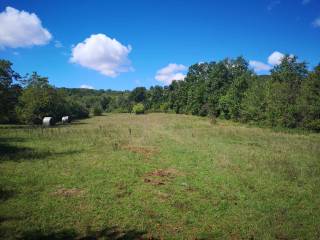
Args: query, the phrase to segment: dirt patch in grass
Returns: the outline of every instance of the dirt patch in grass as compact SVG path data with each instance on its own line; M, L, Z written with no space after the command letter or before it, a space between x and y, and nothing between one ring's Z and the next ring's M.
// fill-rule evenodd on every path
M147 173L146 176L150 176L157 177L155 176L162 177L167 177L171 178L177 176L182 175L179 171L173 168L168 168L170 169L159 169L155 170L152 172Z
M164 185L177 176L183 175L177 170L172 168L168 168L170 169L158 169L151 172L145 174L144 182L153 185Z
M52 193L53 195L57 196L70 197L75 196L79 196L83 195L84 192L85 191L80 189L74 188L69 189L65 188L61 188Z
M127 146L122 146L122 149L138 154L139 154L145 157L145 158L149 158L158 153L158 151L155 147L151 146L139 146L125 145Z
M144 178L144 182L147 183L151 184L152 185L165 185L165 181L157 179L148 178Z

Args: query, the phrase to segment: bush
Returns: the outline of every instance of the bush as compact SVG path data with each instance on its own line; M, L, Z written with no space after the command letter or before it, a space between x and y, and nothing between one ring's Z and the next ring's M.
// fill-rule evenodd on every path
M209 106L206 102L206 104L202 105L200 109L199 114L201 116L207 116L209 111Z
M139 104L135 104L133 107L133 112L136 114L144 114L145 110L145 108L143 104L141 103L137 103Z
M93 115L96 116L101 116L103 111L101 106L100 105L96 105L95 107L94 105L93 111Z
M69 112L71 116L72 119L80 119L89 117L89 112L87 108L83 105L80 103L75 101L71 101L69 105Z
M160 105L160 111L163 112L167 113L169 109L170 105L169 107L169 103L163 103L161 104Z
M317 120L312 120L306 123L305 122L305 127L308 129L313 130L319 132L320 132L320 119L315 119Z

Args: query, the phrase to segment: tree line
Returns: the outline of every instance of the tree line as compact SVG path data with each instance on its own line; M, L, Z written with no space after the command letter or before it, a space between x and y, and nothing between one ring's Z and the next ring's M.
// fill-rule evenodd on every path
M103 112L131 112L138 108L140 112L170 112L228 119L244 122L254 122L262 125L292 128L303 128L320 131L320 64L312 70L308 70L306 62L299 62L297 57L286 55L279 64L272 69L270 75L257 75L250 69L247 61L241 57L214 62L197 63L189 67L188 73L183 81L174 81L168 86L154 86L149 89L138 87L130 91L122 91L56 88L49 84L48 78L40 76L36 73L22 77L12 69L12 63L0 59L0 123L40 123L43 116L51 116L58 119L63 115L69 115L75 118L81 118L88 117L90 113L94 115L99 115Z

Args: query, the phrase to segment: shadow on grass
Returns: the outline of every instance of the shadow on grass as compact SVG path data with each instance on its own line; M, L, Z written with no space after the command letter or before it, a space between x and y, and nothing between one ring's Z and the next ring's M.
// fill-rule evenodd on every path
M61 124L63 123L59 122L49 127L45 127L42 125L41 124L37 125L19 125L7 124L9 125L2 124L0 125L0 129L9 129L13 130L18 129L24 129L26 130L46 128L59 128L70 127L74 125L85 125L89 123L87 123L79 120L75 120L70 123L66 124Z
M78 234L73 230L63 230L58 232L44 233L40 231L31 231L25 232L21 235L19 239L34 240L50 240L48 239L57 240L85 240L107 239L112 240L141 240L146 239L153 240L157 239L149 236L146 236L146 232L134 230L121 230L116 227L111 227L109 228L105 228L99 231L94 231L88 230L86 234Z
M8 199L13 197L16 193L12 190L5 189L1 187L0 188L0 202L8 200Z
M24 142L25 140L24 138L18 137L13 137L15 138L11 137L9 138L7 137L0 137L0 144L3 143L19 142Z
M73 150L69 150L61 152L54 152L49 150L47 151L42 151L31 148L25 147L19 147L12 144L14 142L21 142L24 140L21 138L0 138L0 162L9 161L13 161L34 160L44 160L50 157L56 156L60 156L71 155L79 153L80 151Z
M77 125L84 125L88 124L88 123L77 120L74 121L70 123L64 124L60 122L55 124L55 125L48 127L51 128L66 128L71 127Z
M14 130L15 129L32 129L41 128L41 125L0 125L0 129L10 129Z
M13 221L18 221L23 219L19 217L12 217L4 216L0 216L0 224L4 222ZM4 235L5 234L0 234L0 236Z
M75 120L77 121L74 121L68 124L66 124L66 126L79 125L84 125L88 124L88 123L81 121Z

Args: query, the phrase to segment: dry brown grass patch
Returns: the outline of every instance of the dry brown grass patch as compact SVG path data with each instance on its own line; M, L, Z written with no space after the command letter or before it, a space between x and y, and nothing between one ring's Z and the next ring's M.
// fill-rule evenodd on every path
M164 185L165 183L165 181L157 179L148 178L144 178L144 182L149 184L157 186L155 185Z
M151 172L145 174L144 182L153 185L164 185L172 179L178 176L182 175L179 171L173 168L168 168L170 169L157 169Z
M147 173L146 175L149 176L168 177L174 177L182 174L177 170L173 168L168 168L170 169L158 169L152 172Z

